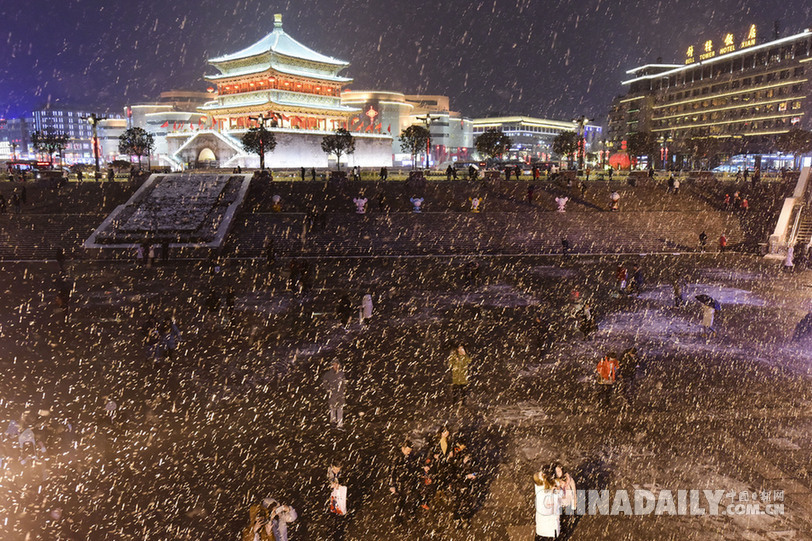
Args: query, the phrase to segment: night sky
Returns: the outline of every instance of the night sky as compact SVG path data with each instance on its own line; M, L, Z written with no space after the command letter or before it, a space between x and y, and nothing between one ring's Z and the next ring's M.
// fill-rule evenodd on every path
M760 38L772 36L774 21L779 20L782 35L789 35L812 25L812 2L805 0L739 2L730 0L697 1L671 0L667 2L602 0L571 1L511 0L486 2L406 0L370 1L303 0L283 2L201 0L141 1L60 0L0 0L0 35L3 39L0 57L0 116L17 117L49 102L104 111L156 98L160 91L175 89L206 90L203 73L215 73L205 59L244 48L273 30L273 13L283 13L285 31L312 49L352 62L343 74L356 79L350 88L450 95L452 108L471 116L500 112L566 119L582 114L603 121L612 97L621 93L624 71L662 56L665 62L681 62L686 48L712 39L719 43L725 32L733 32L738 42L752 22L757 24Z

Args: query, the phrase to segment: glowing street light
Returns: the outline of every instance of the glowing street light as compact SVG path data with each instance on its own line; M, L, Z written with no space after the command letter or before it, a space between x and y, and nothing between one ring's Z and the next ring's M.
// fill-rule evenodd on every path
M424 117L418 116L417 115L416 119L424 122L429 133L427 140L426 155L426 169L430 168L429 167L429 157L430 155L431 143L430 126L432 121L438 119L439 115L432 117L430 113L427 113Z
M578 153L578 169L583 169L584 165L585 151L585 126L590 120L583 115L571 121L577 123L577 134L579 139L578 144L579 148Z
M88 116L79 118L87 121L91 125L94 155L95 161L95 178L98 182L100 178L99 153L99 146L97 134L97 125L99 121L108 118L106 117L100 117L93 113Z

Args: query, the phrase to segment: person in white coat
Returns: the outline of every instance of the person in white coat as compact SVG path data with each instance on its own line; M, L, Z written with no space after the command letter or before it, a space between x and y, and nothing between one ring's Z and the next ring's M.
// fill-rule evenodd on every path
M546 473L539 471L533 477L535 488L535 541L553 540L556 539L560 532L560 517L561 505L559 492L555 489L555 485Z
M716 333L714 326L714 319L716 311L714 307L703 304L702 307L702 321L703 333L708 337L714 337Z
M784 263L785 270L792 270L794 266L794 246L790 245L787 249L786 257Z
M360 311L360 323L364 323L372 317L373 311L373 303L371 294L365 294L362 299Z
M288 524L293 522L299 517L296 511L292 506L279 504L275 501L270 508L270 522L266 524L266 533L271 534L274 541L288 541Z

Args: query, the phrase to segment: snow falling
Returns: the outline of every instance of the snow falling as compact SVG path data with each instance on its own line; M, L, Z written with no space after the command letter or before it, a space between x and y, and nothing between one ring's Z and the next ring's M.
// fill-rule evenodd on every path
M561 539L812 540L812 271L800 262L789 271L757 255L788 192L778 181L743 187L686 178L678 196L659 181L634 185L623 178L595 180L582 192L560 179L539 181L528 203L528 182L431 181L417 194L398 180L333 184L290 181L296 170L270 185L253 183L220 251L163 259L160 251L95 258L80 246L137 188L127 183L73 183L58 190L31 184L20 214L0 213L0 286L0 540L61 540L342 539L531 540L537 524L534 475L561 467L579 490L632 491L722 490L728 500L781 504L782 513L618 516L594 513L568 519ZM471 115L518 113L553 118L603 118L628 67L677 58L702 35L735 25L804 25L812 14L809 2L613 2L389 2L199 2L129 3L24 1L3 8L0 115L10 118L49 104L85 104L116 110L174 88L206 89L207 59L248 45L270 32L274 13L316 50L351 61L352 86L451 96L452 107ZM747 215L724 209L724 193L746 188L752 207ZM597 374L616 360L619 382L604 386ZM720 254L713 241L724 231L733 249ZM698 249L697 234L704 229L712 236L707 251ZM0 191L8 202L19 187L3 181ZM570 488L565 474L555 486ZM352 200L362 197L364 215Z

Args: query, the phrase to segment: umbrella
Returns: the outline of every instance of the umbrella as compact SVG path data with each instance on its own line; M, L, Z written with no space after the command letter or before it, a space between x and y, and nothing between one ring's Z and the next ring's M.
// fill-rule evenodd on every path
M721 307L718 301L708 295L700 294L695 297L698 301L712 308L718 312L721 308Z

